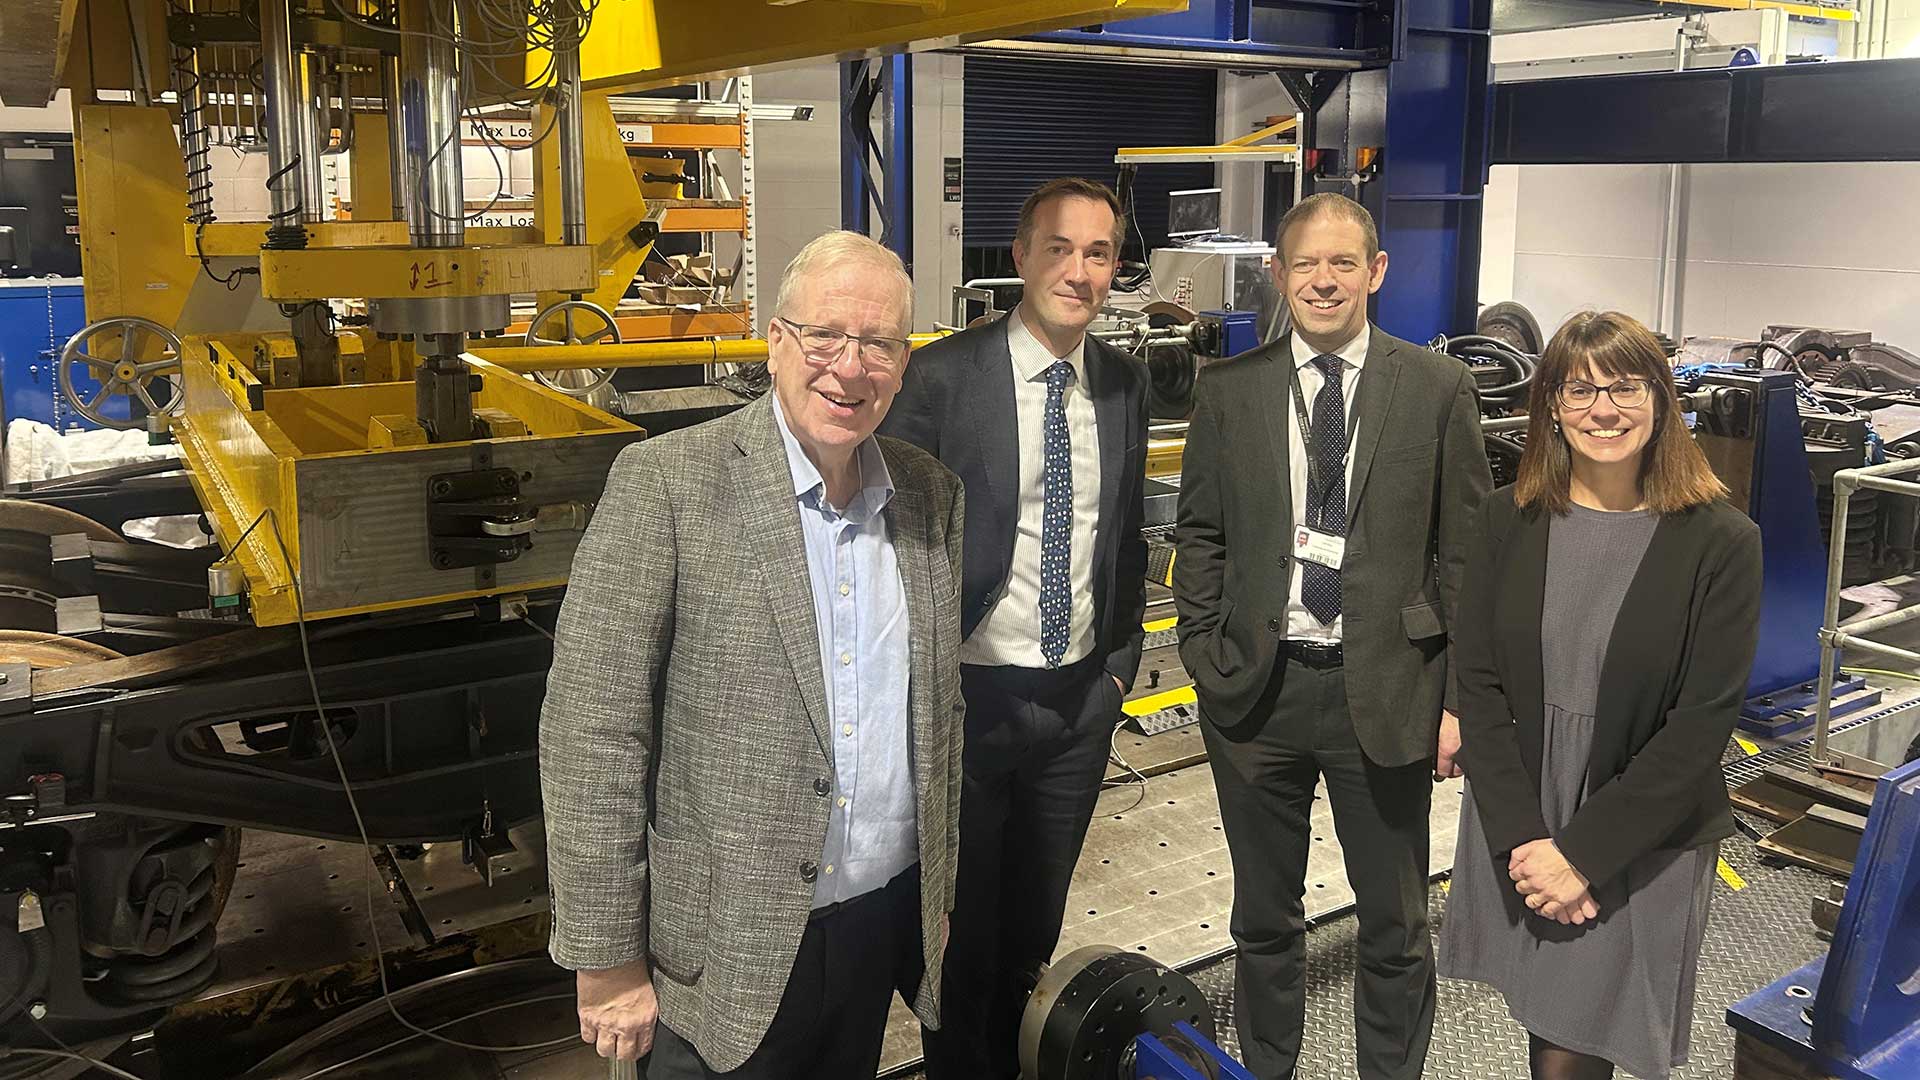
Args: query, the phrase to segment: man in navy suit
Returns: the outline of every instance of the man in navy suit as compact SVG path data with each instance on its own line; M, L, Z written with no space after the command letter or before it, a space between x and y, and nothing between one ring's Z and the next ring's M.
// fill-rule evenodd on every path
M1017 309L995 322L957 334L918 351L881 430L932 451L966 486L960 675L966 707L960 858L940 1031L923 1030L929 1080L1015 1080L1019 1021L1033 974L1057 946L1067 892L1101 785L1120 708L1140 661L1146 546L1140 535L1146 447L1145 370L1129 355L1085 334L1107 299L1125 231L1118 199L1104 184L1064 177L1036 189L1022 209L1012 255L1026 288Z

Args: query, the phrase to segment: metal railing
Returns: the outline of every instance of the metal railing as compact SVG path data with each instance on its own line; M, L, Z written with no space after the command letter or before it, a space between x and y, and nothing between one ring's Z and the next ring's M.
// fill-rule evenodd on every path
M1866 489L1908 496L1920 496L1920 483L1896 478L1920 472L1920 458L1838 471L1833 476L1834 503L1830 530L1824 620L1819 636L1821 653L1812 760L1816 766L1832 763L1828 745L1834 690L1842 649L1853 648L1920 666L1920 653L1872 640L1865 635L1920 619L1920 603L1852 622L1842 630L1839 619L1840 592L1844 586L1844 562L1850 502L1857 490Z

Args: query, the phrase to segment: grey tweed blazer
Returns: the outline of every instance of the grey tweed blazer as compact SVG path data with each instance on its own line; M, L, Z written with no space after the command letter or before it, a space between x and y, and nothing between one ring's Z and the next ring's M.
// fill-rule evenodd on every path
M756 1050L777 1011L809 916L815 886L801 872L822 855L830 809L815 782L833 777L832 745L801 526L777 419L764 398L726 417L634 444L620 454L574 562L541 719L540 758L553 908L552 957L565 968L605 968L650 958L662 1018L717 1070L736 1069ZM897 490L886 514L909 606L911 759L917 798L925 975L912 1006L923 1023L938 1026L942 919L952 908L958 841L963 713L958 664L963 496L960 482L929 453L884 436L879 441Z

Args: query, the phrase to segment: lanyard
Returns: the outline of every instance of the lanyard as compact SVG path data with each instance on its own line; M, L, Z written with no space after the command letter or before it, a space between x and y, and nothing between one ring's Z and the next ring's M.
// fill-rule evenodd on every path
M1324 506L1326 496L1331 490L1333 480L1328 480L1324 487L1317 476L1318 458L1313 452L1312 434L1313 428L1301 386L1297 366L1289 366L1289 383L1307 459L1308 505L1317 501ZM1342 464L1350 461L1357 434L1357 422L1348 424L1343 414L1342 422L1346 429L1347 442ZM1342 403L1344 414L1345 398L1343 385Z

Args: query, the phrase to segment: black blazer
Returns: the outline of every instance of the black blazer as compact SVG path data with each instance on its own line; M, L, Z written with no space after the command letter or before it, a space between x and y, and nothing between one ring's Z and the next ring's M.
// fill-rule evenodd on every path
M1433 759L1442 708L1453 706L1448 640L1461 574L1472 549L1474 513L1492 486L1471 373L1463 363L1393 337L1374 326L1352 409L1357 421L1352 463L1342 605L1348 708L1359 742L1371 761L1390 768ZM1277 674L1293 572L1290 437L1292 352L1290 335L1201 371L1186 439L1172 579L1179 615L1180 653L1206 721L1227 729L1257 717Z
M901 387L878 431L925 448L962 479L966 493L961 636L969 636L1004 589L1010 570L1018 518L1019 445L1007 318L949 336L913 352ZM1147 551L1141 532L1147 442L1144 365L1130 355L1089 336L1085 344L1085 365L1100 443L1100 498L1093 556L1095 650L1105 670L1130 686L1138 669L1142 645Z
M1555 840L1562 853L1596 887L1614 880L1631 862L1656 849L1687 849L1732 835L1734 827L1719 764L1744 699L1757 642L1762 573L1760 534L1753 521L1723 501L1662 516L1621 606L1602 666L1585 801ZM1541 628L1550 515L1539 508L1517 508L1511 486L1492 493L1480 522L1484 543L1467 566L1455 643L1460 685L1463 761L1491 850L1502 869L1512 848L1550 835L1540 811L1539 781L1544 715Z

